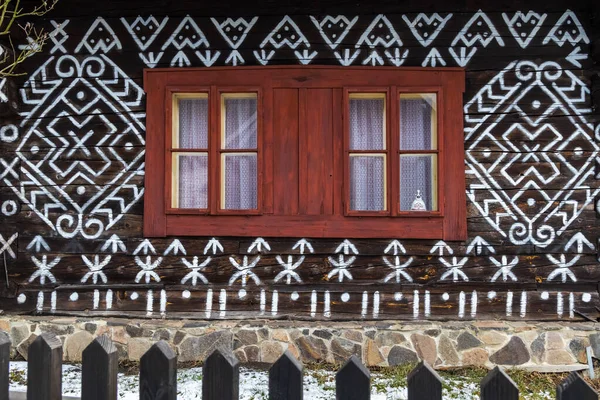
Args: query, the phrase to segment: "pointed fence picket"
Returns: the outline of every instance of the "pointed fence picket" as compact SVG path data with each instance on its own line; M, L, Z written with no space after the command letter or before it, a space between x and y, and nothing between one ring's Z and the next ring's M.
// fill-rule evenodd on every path
M62 380L62 343L56 336L50 333L43 333L32 342L28 350L27 400L61 400ZM117 378L118 368L117 348L107 336L99 336L82 353L82 400L118 400ZM177 356L165 341L161 341L152 346L140 359L140 400L177 400ZM207 358L203 367L202 400L239 400L239 362L230 350L216 349ZM269 368L269 400L303 400L303 378L302 365L287 351ZM371 383L369 371L354 354L336 374L336 400L369 400L371 392ZM442 379L424 360L412 370L407 377L408 389L408 400L442 400ZM517 386L505 372L496 366L481 382L481 400L518 400L519 394ZM556 388L557 400L598 400L598 394L574 371ZM25 398L9 392L9 373L10 339L5 332L0 331L0 399Z

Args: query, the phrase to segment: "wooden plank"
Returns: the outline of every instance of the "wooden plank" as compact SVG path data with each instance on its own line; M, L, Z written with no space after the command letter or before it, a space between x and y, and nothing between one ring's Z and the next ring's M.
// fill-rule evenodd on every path
M117 400L118 394L117 382L118 366L118 350L107 335L102 335L90 343L82 353L82 400Z
M592 387L585 381L581 377L577 372L573 372L558 385L556 390L557 400L598 400L598 395Z
M299 110L298 89L273 89L273 95L274 99L273 103L276 108L273 114L278 116L273 121L273 150L274 166L273 170L274 176L274 215L294 215L298 213L299 191Z
M202 392L202 399L209 400L239 400L239 362L235 356L229 351L224 349L215 349L206 360L203 367Z
M177 356L165 341L159 341L150 348L140 359L140 400L177 400Z
M62 395L62 354L63 352L61 340L52 333L44 332L31 343L28 350L27 383L27 400L51 400L60 399Z
M287 349L282 356L269 368L269 400L303 400L303 380L302 365Z
M9 394L9 388L10 384L9 371L10 351L11 343L9 335L5 331L0 331L0 398L7 399Z
M519 390L513 380L503 371L499 367L495 367L492 371L491 370L481 382L481 400L519 400Z
M355 355L352 355L340 370L336 374L336 400L369 400L371 396L371 391L370 372L360 361Z
M408 400L442 400L442 379L427 362L422 361L410 372L407 378L408 388Z
M306 203L306 215L333 215L333 178L332 174L333 168L333 137L332 133L333 121L333 89L307 89L308 104L306 115L306 130L300 133L306 136L306 146L305 151L301 156L306 158L307 169L299 172L307 175L307 186L305 196L299 200Z

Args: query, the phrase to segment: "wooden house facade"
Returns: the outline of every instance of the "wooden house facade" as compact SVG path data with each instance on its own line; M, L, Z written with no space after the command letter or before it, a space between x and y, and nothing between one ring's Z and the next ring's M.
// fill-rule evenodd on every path
M307 321L447 321L497 320L510 321L595 321L599 315L598 220L599 103L600 7L593 1L462 1L288 2L108 1L87 3L60 0L55 9L35 22L51 33L43 51L27 59L21 68L27 75L0 80L2 116L0 131L1 288L0 307L9 314L217 320L273 319ZM423 145L407 143L410 128L429 135ZM416 174L427 175L416 184L411 183Z

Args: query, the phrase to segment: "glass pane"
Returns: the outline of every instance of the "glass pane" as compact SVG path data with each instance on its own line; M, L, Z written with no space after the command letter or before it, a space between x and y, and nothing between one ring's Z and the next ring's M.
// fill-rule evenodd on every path
M429 150L437 148L437 115L436 94L400 94L400 150Z
M257 149L257 98L256 94L250 93L242 94L222 94L222 111L223 125L222 148L227 149Z
M400 211L437 211L437 155L400 155Z
M350 209L358 211L382 211L386 209L386 202L385 198L386 186L385 155L350 155Z
M352 94L350 97L350 112L349 116L350 122L350 150L381 150L385 149L385 94L366 94Z
M174 138L173 148L196 149L208 149L208 99L205 94L203 98L178 98L178 113L179 135Z
M257 209L258 205L257 192L257 153L235 153L233 154L223 154L221 192L221 209Z
M173 180L172 208L179 208L208 209L208 153L187 153L185 154L173 154L173 169L174 173Z

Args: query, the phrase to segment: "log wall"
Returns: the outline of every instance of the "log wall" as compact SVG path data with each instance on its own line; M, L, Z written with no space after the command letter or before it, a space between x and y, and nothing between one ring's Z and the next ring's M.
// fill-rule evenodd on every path
M52 33L43 51L25 62L26 76L0 80L0 105L3 115L0 125L0 309L13 313L95 314L203 318L382 319L470 319L557 320L596 319L599 314L598 221L597 197L600 192L596 172L600 139L599 114L600 12L593 1L478 2L447 2L428 0L405 2L289 2L281 5L271 2L200 4L196 1L104 1L91 4L61 0L58 7L38 23ZM467 83L464 99L468 240L460 242L401 240L331 240L296 238L177 237L144 240L142 233L144 186L145 102L142 80L143 68L233 65L276 65L280 64L465 67ZM16 104L19 114L9 113Z

